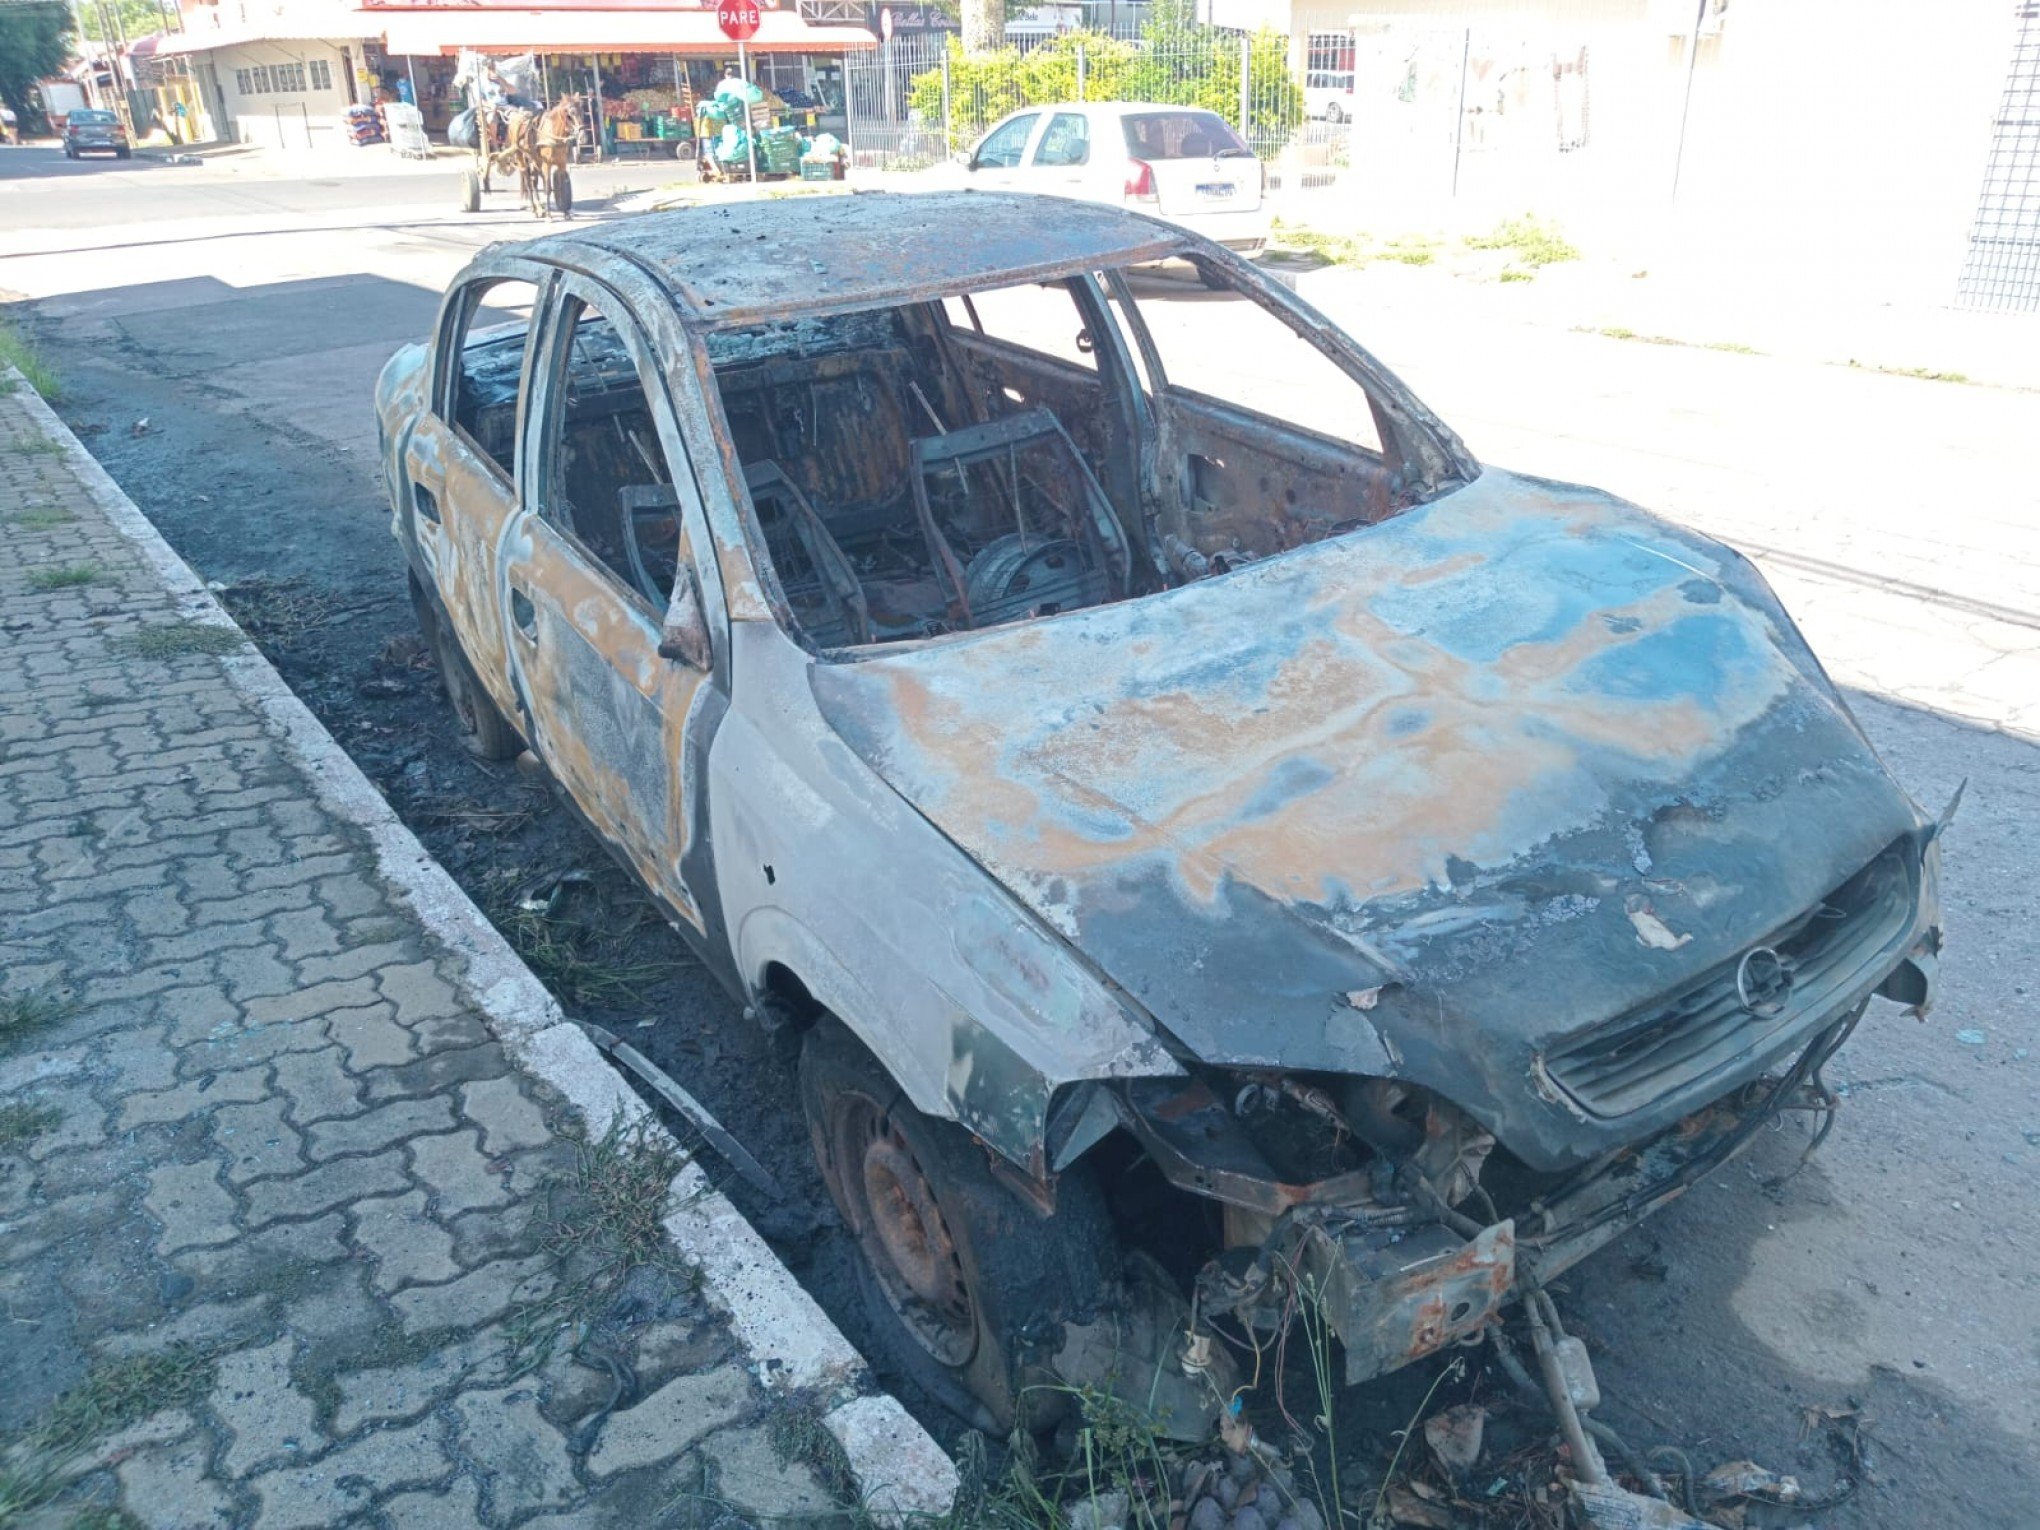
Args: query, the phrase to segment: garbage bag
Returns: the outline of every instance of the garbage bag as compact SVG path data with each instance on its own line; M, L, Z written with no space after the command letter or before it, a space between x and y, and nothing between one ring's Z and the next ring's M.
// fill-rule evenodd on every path
M447 130L447 140L450 145L461 148L474 148L477 142L476 114L474 108L467 108L453 115L449 122Z

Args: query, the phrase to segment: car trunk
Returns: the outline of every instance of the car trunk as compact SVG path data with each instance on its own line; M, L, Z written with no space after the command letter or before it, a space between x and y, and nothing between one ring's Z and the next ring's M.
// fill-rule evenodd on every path
M1149 167L1158 213L1169 217L1258 210L1262 193L1261 164L1224 121L1208 111L1186 110L1133 113L1122 119L1128 157Z

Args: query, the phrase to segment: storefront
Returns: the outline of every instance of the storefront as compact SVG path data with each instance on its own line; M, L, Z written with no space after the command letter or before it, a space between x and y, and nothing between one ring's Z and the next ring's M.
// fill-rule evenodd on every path
M600 5L567 0L542 10L482 4L413 3L409 0L368 0L364 10L382 24L386 55L439 66L464 50L497 55L536 54L548 100L573 92L601 104L603 154L673 153L678 128L738 63L738 48L721 33L712 5L680 8L610 0ZM744 49L752 80L767 92L776 114L806 132L844 134L843 56L876 47L876 38L861 26L811 22L791 5L764 9L760 30Z

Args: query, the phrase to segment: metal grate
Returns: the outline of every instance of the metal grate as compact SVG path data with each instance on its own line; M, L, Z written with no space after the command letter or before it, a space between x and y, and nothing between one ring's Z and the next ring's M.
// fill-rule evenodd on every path
M1957 292L1966 305L1980 308L2040 311L2040 0L2020 0L2017 8L2015 41L1964 270Z

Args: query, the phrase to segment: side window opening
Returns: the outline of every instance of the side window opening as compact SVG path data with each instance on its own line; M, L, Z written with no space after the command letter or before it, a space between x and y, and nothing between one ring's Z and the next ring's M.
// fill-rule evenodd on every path
M628 346L611 319L583 301L570 301L563 321L565 369L545 435L551 477L543 508L547 517L568 530L621 581L657 608L663 608L675 577L681 540L678 498L644 385Z
M972 164L979 168L1018 168L1026 144L1039 117L1039 113L1027 113L1010 120L994 130L982 141L973 157Z
M452 351L460 360L451 382L449 420L506 478L514 481L518 411L522 373L537 290L531 281L503 280L481 285L468 295L459 341Z
M1199 272L1217 292L1188 302L1166 300L1153 290L1114 282L1116 318L1147 336L1160 374L1149 380L1170 427L1157 526L1164 565L1177 578L1198 578L1384 520L1405 506L1399 468L1386 452L1371 388L1320 349L1299 320L1278 312L1233 285L1230 275L1214 264L1199 264Z
M1381 441L1367 389L1285 319L1227 285L1225 296L1186 304L1136 299L1139 315L1152 339L1168 390L1190 393L1289 428L1310 431L1336 446L1381 455ZM1215 331L1225 335L1222 343L1214 344Z
M1076 167L1086 165L1090 160L1089 119L1081 113L1058 113L1052 117L1036 152L1035 163L1040 166L1057 167Z

